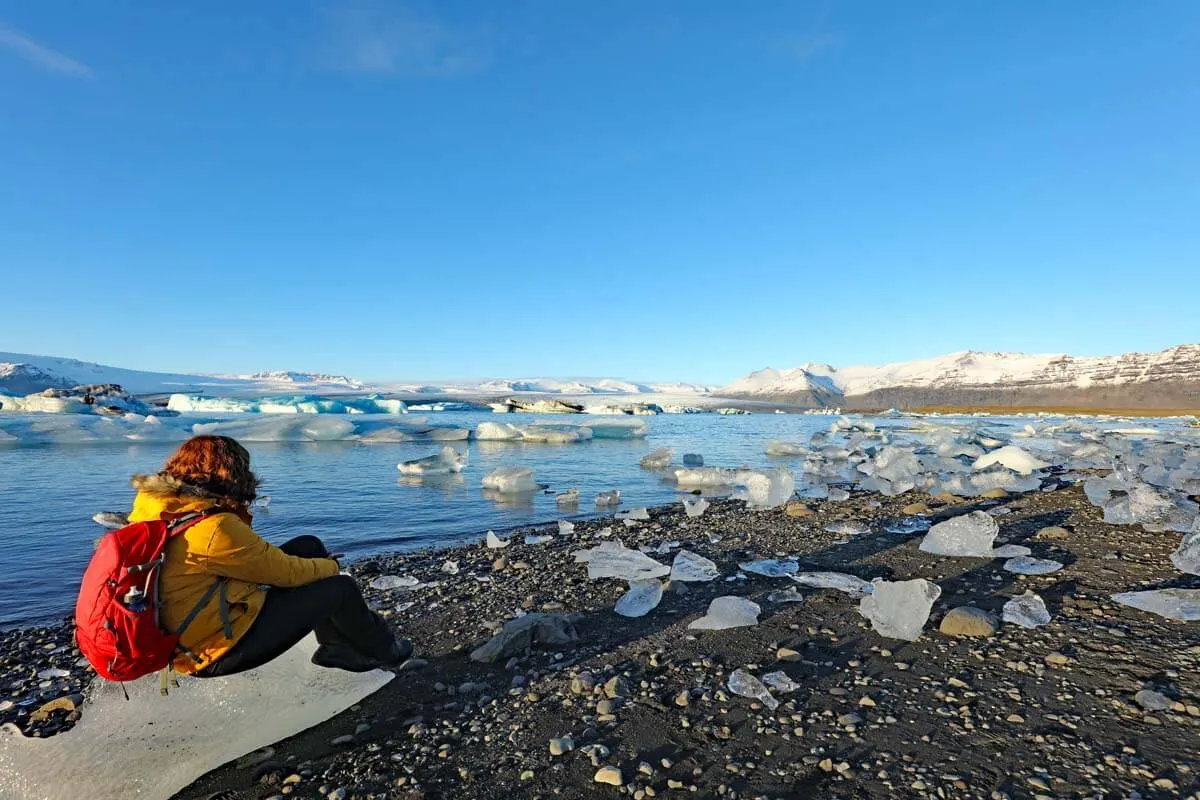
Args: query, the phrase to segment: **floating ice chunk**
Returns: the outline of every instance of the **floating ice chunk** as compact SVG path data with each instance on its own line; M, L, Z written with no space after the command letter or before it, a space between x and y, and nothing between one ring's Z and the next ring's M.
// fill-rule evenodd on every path
M455 560L446 560L442 566L441 571L444 573L452 575L456 575L460 572L459 566L459 562Z
M795 457L808 455L809 449L804 445L797 443L782 441L771 441L766 448L766 453L768 456L783 457Z
M660 448L645 456L639 462L641 468L649 470L660 470L665 469L670 466L673 459L673 451L668 448Z
M871 621L874 630L886 637L910 641L918 640L928 619L933 603L940 597L941 588L935 583L919 578L905 581L890 581L874 579L872 592L860 601L859 611L861 615Z
M619 505L621 501L620 494L620 490L610 490L612 491L602 492L597 494L595 500L596 507L611 507Z
M736 484L739 474L738 470L710 467L683 468L675 468L672 473L677 484L681 487L721 487Z
M168 410L184 413L200 412L217 413L236 413L253 412L258 410L257 404L252 401L233 398L215 397L206 397L198 395L172 394L168 400L167 406Z
M794 477L790 470L781 468L767 471L742 471L736 481L745 487L744 491L739 493L738 498L744 500L748 508L760 510L772 509L784 504L793 496L795 486Z
M683 467L696 468L704 467L704 459L702 455L693 453L688 453L683 455L682 460Z
M565 506L571 506L578 505L579 501L579 490L575 487L555 495L556 505Z
M629 589L616 603L614 609L615 613L627 617L641 617L658 606L661 601L663 594L662 582L657 579L649 579L630 582Z
M789 587L785 589L772 591L767 597L768 601L774 603L783 603L802 602L804 598L794 587Z
M758 625L758 616L761 611L760 606L746 598L737 596L721 596L712 600L705 616L693 621L688 625L688 629L709 630L718 630Z
M1054 560L1042 559L1026 556L1017 556L1006 561L1003 567L1006 571L1024 575L1043 575L1059 571L1063 568L1063 564Z
M714 562L700 555L688 550L681 550L676 554L670 573L670 580L681 582L706 582L714 580L720 576L720 571Z
M973 465L973 470L982 470L993 465L998 464L1021 475L1029 475L1033 472L1050 466L1048 463L1041 461L1025 450L1014 445L1008 445L992 451L979 457Z
M616 513L615 518L624 520L647 521L651 519L648 509L644 508L638 508Z
M386 575L382 575L371 580L369 584L371 588L384 591L398 589L409 589L417 586L419 582L417 579L410 576Z
M27 800L74 800L78 798L171 797L204 774L243 755L292 736L334 716L375 692L395 676L383 670L359 673L319 667L309 662L317 644L311 635L283 655L258 669L226 677L195 679L183 676L167 697L160 697L158 675L151 675L123 685L94 680L85 700L80 721L70 730L53 737L29 738L0 729L0 797Z
M111 530L117 530L126 526L129 524L127 514L120 512L98 512L92 516L92 520L102 527Z
M791 577L795 582L799 584L816 588L834 589L855 597L871 593L874 587L872 583L852 575L833 572L803 572Z
M523 436L522 429L509 423L483 422L476 427L474 434L475 438L480 441L516 441L521 440Z
M1042 598L1028 589L1024 594L1014 597L1005 603L1002 612L1002 620L1027 628L1036 628L1051 621L1051 616Z
M902 518L885 526L885 531L889 533L898 534L911 534L927 530L930 526L929 520L920 516L912 516Z
M1186 534L1181 541L1180 546L1169 556L1172 563L1179 571L1195 575L1200 575L1200 528L1195 532ZM1197 522L1200 524L1200 517Z
M585 561L588 566L588 578L594 580L604 578L618 578L632 583L666 576L671 571L670 567L655 560L637 550L627 548L618 540L607 541L589 550L578 551L574 554L577 561Z
M790 693L803 688L802 685L792 680L787 674L782 671L777 671L765 674L761 678L762 683L770 688L782 693Z
M1011 544L1006 544L993 550L992 557L997 558L1010 559L1022 556L1031 556L1032 550L1026 546Z
M527 545L539 545L547 543L553 540L553 536L545 535L527 534L524 539L524 543Z
M586 427L591 430L594 439L628 439L643 438L648 435L650 427L644 420L615 418L614 419L594 420L588 422Z
M1162 589L1119 593L1111 596L1113 600L1121 604L1170 619L1182 621L1200 621L1200 589L1168 588Z
M411 475L441 475L461 472L467 461L466 453L460 453L453 448L446 446L438 453L433 455L401 463L397 467L402 474Z
M196 423L191 430L194 435L219 435L230 436L241 441L259 442L278 441L332 441L348 439L355 433L355 425L347 419L330 416L297 415L291 418L274 418L202 423Z
M796 561L783 561L775 559L766 559L739 563L739 568L746 572L774 578L788 577L794 575L798 572L798 565Z
M867 534L871 532L870 527L861 521L853 520L841 520L832 522L825 526L824 530L828 532L843 536L855 536Z
M511 466L497 468L485 476L482 481L483 487L502 493L516 493L537 491L540 487L533 479L533 468Z
M690 496L684 498L682 502L687 517L692 518L697 518L703 515L705 511L709 508L710 503L702 497L698 496Z
M509 540L499 538L493 531L489 530L486 535L485 540L487 548L492 549L500 549L508 547L510 543Z
M734 694L760 701L768 710L772 711L779 707L779 702L759 680L747 671L739 668L731 672L727 680L728 687Z
M558 520L558 535L563 536L569 536L573 534L575 530L575 526L572 522L565 520Z
M952 518L932 526L920 544L920 550L937 555L961 557L992 558L994 540L1000 528L992 517L983 512L976 511L969 514Z
M587 441L593 438L594 431L589 427L542 425L533 425L522 429L522 441L526 442L548 444L566 444Z

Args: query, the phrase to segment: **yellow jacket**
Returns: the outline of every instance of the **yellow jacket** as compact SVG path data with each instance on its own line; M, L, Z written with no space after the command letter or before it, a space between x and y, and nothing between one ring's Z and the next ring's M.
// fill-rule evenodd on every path
M226 638L217 594L211 598L182 635L180 643L195 655L179 654L172 665L180 674L192 674L217 660L246 633L262 608L266 593L263 586L296 587L338 574L340 568L333 559L310 559L291 556L265 541L234 512L216 514L199 521L168 543L160 583L164 626L174 632L218 577L227 578L226 593L232 638ZM132 483L138 490L129 519L131 523L159 519L163 513L188 513L213 508L217 501L198 489L181 483L165 475L137 476Z

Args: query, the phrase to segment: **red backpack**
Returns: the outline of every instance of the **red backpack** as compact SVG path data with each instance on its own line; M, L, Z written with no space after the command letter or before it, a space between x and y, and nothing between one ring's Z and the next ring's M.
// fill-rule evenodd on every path
M167 668L180 646L179 638L224 583L223 579L217 580L189 613L176 631L167 631L160 618L161 605L159 583L166 547L169 541L206 517L221 512L205 511L182 515L168 515L166 519L134 523L106 535L101 539L84 575L75 610L76 638L79 649L100 676L111 681L130 681Z

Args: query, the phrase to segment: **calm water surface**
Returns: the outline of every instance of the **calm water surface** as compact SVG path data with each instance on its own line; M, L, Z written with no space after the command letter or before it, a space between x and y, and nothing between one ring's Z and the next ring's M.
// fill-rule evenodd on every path
M639 440L594 440L580 444L552 445L473 441L453 444L469 452L469 465L460 476L415 480L399 476L396 463L435 453L441 445L414 443L364 445L351 442L297 443L246 443L270 500L269 512L257 515L254 527L275 544L304 532L320 535L334 550L355 558L374 553L452 544L492 529L498 530L561 519L552 494L535 494L501 502L486 498L479 486L484 473L503 465L533 466L535 479L557 491L577 486L582 496L578 516L593 514L595 493L620 488L625 509L677 500L681 496L658 476L637 467L642 456L659 447L674 448L677 464L684 452L700 453L711 466L796 466L798 460L769 458L763 453L770 439L807 441L813 432L829 427L833 417L761 414L748 416L698 415L649 416L650 436ZM0 628L49 621L70 614L81 574L101 529L89 518L100 510L128 511L133 497L129 476L159 470L175 444L86 444L0 448ZM433 424L473 427L482 420L582 422L586 420L449 411L429 416ZM880 424L904 424L895 420L875 420Z

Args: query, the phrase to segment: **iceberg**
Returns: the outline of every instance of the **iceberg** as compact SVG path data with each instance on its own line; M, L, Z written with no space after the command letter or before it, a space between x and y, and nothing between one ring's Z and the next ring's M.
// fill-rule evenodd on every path
M542 425L534 425L522 429L522 441L534 443L551 444L566 444L587 441L593 438L593 430L589 427Z
M663 594L662 582L657 579L631 581L628 590L617 602L614 608L614 612L622 616L634 618L643 616L658 606L661 601Z
M183 413L205 412L210 413L240 413L253 412L257 410L257 403L252 401L234 398L216 397L208 397L199 395L171 394L168 400L167 409Z
M474 437L480 441L517 441L523 438L522 429L515 425L508 423L482 422L475 428Z
M942 556L992 558L994 540L999 530L998 525L992 517L982 511L976 511L969 514L955 517L933 525L920 544L919 549L925 552Z
M670 466L673 458L673 451L668 448L660 448L645 456L640 460L639 464L641 468L649 470L663 470Z
M204 774L229 761L292 736L334 716L371 695L394 677L391 672L380 670L358 673L319 667L309 662L317 644L311 635L278 658L255 670L226 677L201 679L179 676L180 685L162 698L157 674L121 685L96 679L88 690L80 721L70 730L50 738L26 738L10 729L0 731L0 796L28 800L75 800L81 797L171 797Z
M713 561L688 550L680 550L676 555L670 571L670 582L710 582L720 577L720 570Z
M595 502L595 507L613 507L619 505L621 501L620 490L612 490L605 492L601 492L596 495Z
M979 457L973 465L973 470L977 471L998 464L1019 474L1028 476L1033 472L1050 466L1048 463L1041 461L1025 450L1014 445L1008 445L987 453Z
M594 420L588 422L586 427L591 430L593 439L633 439L646 437L649 433L650 427L644 420L615 418L614 419Z
M575 487L555 495L556 506L574 506L579 504L579 490Z
M482 481L482 487L501 493L506 494L538 491L541 487L533 479L533 469L526 467L508 466L498 468L487 474Z
M929 617L932 606L941 594L941 588L937 584L919 578L911 580L899 581L873 580L873 591L861 599L859 608L860 614L871 622L874 630L886 637L910 641L917 641Z
M459 452L450 447L445 447L437 454L399 464L398 469L402 474L411 475L434 475L456 473L461 472L467 461L467 455Z
M757 625L761 607L746 598L737 596L721 596L712 600L706 614L690 623L687 628L699 630L719 630Z
M290 418L272 417L273 418L200 423L196 423L191 431L195 435L219 435L230 436L240 441L259 442L304 441L334 441L349 439L355 432L355 425L347 419L324 416L310 418L304 415Z
M766 448L766 455L777 457L797 457L809 455L809 450L806 446L796 443L781 441L770 441Z

